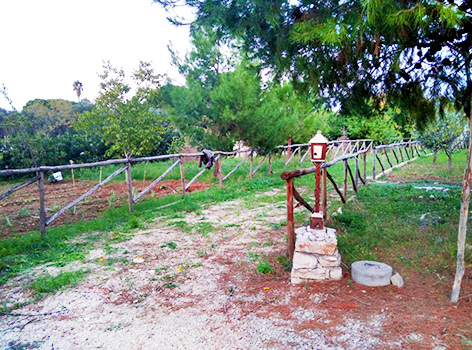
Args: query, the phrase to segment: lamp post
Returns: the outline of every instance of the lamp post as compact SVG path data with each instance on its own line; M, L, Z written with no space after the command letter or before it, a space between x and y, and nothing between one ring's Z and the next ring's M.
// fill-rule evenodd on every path
M328 144L328 139L322 135L321 131L318 131L316 135L310 140L310 155L311 161L315 163L316 168L315 177L316 184L315 185L315 206L314 211L311 215L311 219L310 228L315 229L324 229L323 214L320 209L321 180L321 165L325 162Z

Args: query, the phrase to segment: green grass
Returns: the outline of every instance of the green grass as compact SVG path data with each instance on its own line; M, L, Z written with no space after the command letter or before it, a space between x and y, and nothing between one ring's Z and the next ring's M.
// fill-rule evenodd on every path
M79 270L71 272L63 272L54 277L49 275L40 277L34 280L31 285L31 289L34 295L53 294L68 287L78 285L86 276L90 271Z
M444 182L461 184L463 179L464 172L467 159L467 150L462 150L454 153L453 152L451 173L448 172L448 159L444 152L440 152L438 155L436 165L432 165L433 156L423 157L414 162L415 166L407 166L402 168L396 169L386 177L386 179L405 180L410 182L414 181L431 182Z
M464 152L454 154L454 160L457 167L451 174L444 172L444 163L447 170L447 157L438 157L438 166L431 167L431 158L425 158L394 172L387 180L395 180L407 174L414 183L399 184L401 183L373 184L361 188L355 200L345 205L341 215L335 216L332 223L341 233L338 237L338 246L344 261L348 263L363 259L384 261L398 268L404 267L415 270L450 275L455 269L458 220L461 198L461 186L442 186L449 189L445 192L436 190L429 191L414 188L420 186L416 172L424 166L431 168L427 174L437 182L449 183L454 182L460 172L460 165L464 166ZM466 264L472 264L472 238L469 234L466 252Z

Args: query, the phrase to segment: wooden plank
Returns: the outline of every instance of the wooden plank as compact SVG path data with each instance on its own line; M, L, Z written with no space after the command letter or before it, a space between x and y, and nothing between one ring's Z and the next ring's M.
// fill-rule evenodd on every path
M249 172L250 178L252 181L253 177L253 162L254 158L253 155L253 151L251 148L250 155L250 167Z
M407 146L404 145L403 147L407 158L408 158L409 161L411 158L408 152Z
M5 192L1 194L0 195L0 200L23 188L32 184L38 180L38 175L37 175L32 178L21 183L11 188Z
M219 185L222 186L223 186L223 181L222 164L221 158L222 157L218 156L216 161L217 163L218 169L218 173Z
M299 162L300 166L302 164L305 158L306 158L310 151L310 147L309 146L307 150L302 157Z
M159 182L163 180L165 176L169 174L172 169L178 164L180 163L180 159L179 159L175 162L162 174L142 191L133 198L133 202L135 203L143 196L148 192ZM186 187L183 188L186 190Z
M249 153L240 163L235 166L236 167L232 169L223 179L224 182L229 176L230 176L249 158Z
M419 158L420 156L421 158L421 155L418 150L418 144L415 144L413 147L416 152Z
M126 166L117 170L100 183L96 185L91 189L84 194L79 197L65 206L57 212L46 221L46 225L49 225L67 210L76 205L81 201L89 196L94 192L100 188L111 180L115 177L120 174L126 170Z
M185 196L185 176L183 162L183 157L179 157L179 162L181 178L182 194L182 196Z
M377 154L375 155L377 159L378 160L380 165L382 169L382 172L385 172L384 166L383 165ZM375 177L374 178L375 180Z
M193 183L208 169L204 167L203 169L190 180L185 187L185 190L188 190Z
M327 178L328 178L333 185L333 186L335 190L338 194L340 197L343 204L347 203L346 202L345 197L341 192L339 188L335 182L333 178L325 168Z
M134 205L133 195L132 184L131 169L131 165L129 162L126 166L126 182L128 190L128 194L129 210L131 212L135 211L134 210L133 203Z
M363 179L360 172L360 169L357 169L358 174L358 178L360 179L364 186L366 184L366 180Z
M355 184L357 188L358 186L358 177L360 173L359 170L358 157L355 157Z
M357 183L356 185L355 180L350 167L347 161L346 163L347 167L351 180L353 187L354 192L357 193Z
M288 245L288 253L290 261L293 262L293 257L295 249L295 244L294 221L294 216L293 193L293 178L291 178L286 181L287 195L287 223Z
M269 152L263 159L256 167L252 173L253 174L254 174L259 170L262 165L272 152Z
M55 166L45 166L30 168L18 169L14 169L0 170L0 176L21 174L41 171L42 172L51 171L55 172L58 171L76 169L87 168L111 165L117 165L121 164L145 162L175 158L184 157L199 157L203 155L203 153L174 154L146 157L123 159L115 159L97 162L76 164L72 164ZM229 152L215 151L214 154L219 155L223 154L226 155L233 155L239 152Z
M287 166L291 161L293 159L297 152L300 148L299 146L295 151L293 151L288 159L285 163L285 166Z
M393 167L392 161L391 163L389 156L388 157L388 152L389 151L385 150L385 153L384 153L388 162L391 168L392 167Z
M339 152L339 151L341 148L343 144L343 143L339 144L338 144L335 152L331 158L331 159L335 159L335 158Z
M307 209L311 212L309 213L313 212L314 208L309 205L301 196L294 187L293 190L293 195L295 199Z
M393 154L395 157L397 164L399 164L399 162L400 164L399 159L396 153L394 148L391 149Z
M347 160L345 160L344 163L344 169L343 186L343 194L344 198L347 198Z
M372 172L373 174L372 179L375 180L376 174L376 160L377 162L376 157L377 157L376 154L376 150L374 147L373 152L373 165Z
M37 174L38 182L39 200L40 204L39 208L40 228L40 232L42 237L46 237L46 227L48 224L46 220L46 213L45 198L44 177L44 173L42 172L38 172Z
M323 218L326 219L327 215L327 175L326 177L327 170L325 167L322 171L322 204Z

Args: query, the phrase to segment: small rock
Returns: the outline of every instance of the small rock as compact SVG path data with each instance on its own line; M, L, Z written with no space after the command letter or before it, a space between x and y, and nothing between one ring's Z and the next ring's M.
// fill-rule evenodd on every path
M413 332L408 335L408 339L411 341L419 342L423 340L424 339L423 335L416 333Z
M330 278L333 279L337 280L342 278L342 271L341 267L334 267L329 270Z
M429 199L430 198L431 199L435 199L435 196L434 195L430 195Z
M89 256L91 260L93 260L105 257L106 256L105 252L101 249L95 249L90 251L89 252Z
M403 279L399 273L395 273L391 278L391 282L393 286L394 285L400 288L404 286L404 282Z
M144 262L144 258L139 256L138 256L134 258L133 261L135 263L142 263Z

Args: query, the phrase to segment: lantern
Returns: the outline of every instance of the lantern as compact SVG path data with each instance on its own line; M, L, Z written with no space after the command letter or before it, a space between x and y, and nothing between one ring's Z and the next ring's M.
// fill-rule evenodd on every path
M309 141L311 149L311 154L310 152L311 160L312 162L321 163L323 163L326 159L326 154L328 145L328 141L329 142L327 138L323 136L320 130L318 130L316 135Z

